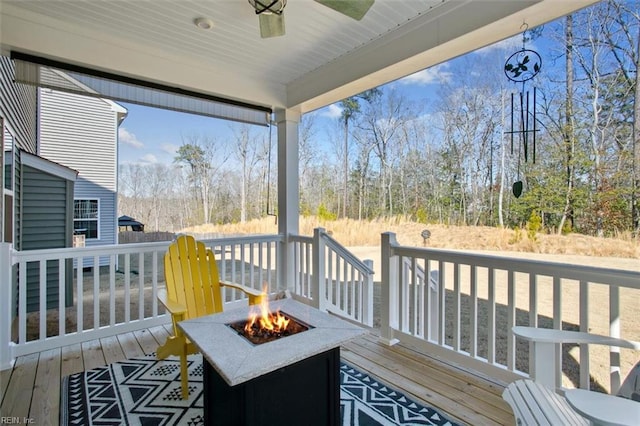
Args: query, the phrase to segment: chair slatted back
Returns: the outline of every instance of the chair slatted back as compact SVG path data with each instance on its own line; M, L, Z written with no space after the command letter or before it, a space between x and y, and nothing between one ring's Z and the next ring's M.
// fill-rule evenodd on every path
M170 245L165 257L164 264L167 293L170 299L186 307L187 311L184 319L194 318L222 311L221 291L217 267L214 255L202 242L196 241L194 237L186 235L181 235Z

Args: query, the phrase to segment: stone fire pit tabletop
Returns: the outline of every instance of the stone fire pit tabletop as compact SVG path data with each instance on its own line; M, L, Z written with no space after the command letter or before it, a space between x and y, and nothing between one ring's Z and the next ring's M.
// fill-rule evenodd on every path
M247 319L249 312L260 307L248 307L230 310L216 314L183 321L178 325L201 352L204 357L231 387L339 346L354 338L366 333L365 329L291 299L269 301L270 310L274 312L279 309L283 314L287 314L304 323L313 327L303 332L258 345L254 345L234 331L228 324Z

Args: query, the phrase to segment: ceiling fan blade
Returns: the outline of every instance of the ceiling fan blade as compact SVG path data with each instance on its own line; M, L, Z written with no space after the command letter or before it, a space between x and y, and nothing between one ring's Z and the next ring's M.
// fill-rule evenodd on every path
M314 0L317 2L335 10L356 20L361 20L365 15L373 4L375 0Z
M259 19L260 33L262 38L268 38L272 37L283 36L285 33L284 14L267 13L263 13L258 15Z

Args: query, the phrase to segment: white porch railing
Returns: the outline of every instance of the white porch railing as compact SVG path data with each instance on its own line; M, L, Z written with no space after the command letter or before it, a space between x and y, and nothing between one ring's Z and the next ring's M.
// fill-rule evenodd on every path
M382 237L382 290L381 335L390 344L399 341L479 370L506 381L522 376L528 368L529 359L515 356L520 352L529 350L528 344L516 340L510 331L513 325L524 325L595 332L630 339L638 339L637 317L640 306L640 273L629 271L517 259L440 250L401 246L397 242L393 233L384 233ZM579 387L588 388L590 375L589 349L582 344L579 356ZM620 354L615 350L610 353L610 389L617 389L620 382ZM437 276L438 285L436 291L425 291L425 276ZM620 314L629 307L635 318L625 318ZM637 362L637 353L624 354L634 358L629 364ZM600 305L590 309L590 302Z
M0 255L1 310L0 333L0 368L8 368L15 357L67 345L150 327L171 322L157 302L157 289L164 286L163 256L170 242L159 242L92 247L23 251L14 251L6 244L2 244ZM280 278L275 269L282 239L278 234L264 236L229 238L205 241L217 254L221 277L259 289L266 283L269 291L277 291ZM225 288L223 296L227 304L240 301L245 295ZM107 259L108 265L100 266ZM73 265L85 265L79 269Z
M157 302L157 290L164 286L163 256L170 242L113 245L96 247L37 250L20 252L12 250L8 244L0 244L0 369L8 368L17 356L150 327L171 322ZM215 251L221 278L260 290L266 286L269 293L289 289L297 299L369 325L372 321L372 271L321 230L316 230L314 237L291 237L290 242L295 247L294 278L286 279L279 268L280 258L284 252L284 238L279 235L264 235L202 240ZM227 306L244 300L244 293L225 288L222 295ZM322 255L328 266L318 267L318 260L310 257L311 253ZM330 275L311 282L313 271L321 271ZM326 301L314 296L323 294L333 299Z
M294 294L305 299L310 303L322 310L331 312L340 316L368 326L373 326L373 308L374 304L373 295L373 262L369 260L361 261L325 232L324 228L315 228L313 237L294 236L290 238L294 245Z

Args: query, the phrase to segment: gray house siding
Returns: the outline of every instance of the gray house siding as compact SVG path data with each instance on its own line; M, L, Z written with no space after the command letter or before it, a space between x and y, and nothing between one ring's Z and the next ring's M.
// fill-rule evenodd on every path
M21 242L22 250L29 250L68 247L72 245L72 197L74 185L72 181L60 176L55 176L33 167L23 164L21 177L23 190L21 203L22 229ZM46 309L58 307L59 295L59 287L58 282L59 266L58 262L49 262L46 267ZM27 312L39 311L39 264L27 264ZM68 261L66 266L65 303L69 307L72 301L72 266Z
M97 238L88 238L84 241L86 246L117 244L117 136L119 122L126 110L115 103L101 99L45 89L40 90L40 155L70 168L78 170L79 174L75 186L74 199L98 200L99 208L99 229Z
M14 83L14 69L13 62L8 57L0 56L0 115L4 118L5 124L11 131L17 146L31 153L36 153L37 145L37 89L31 86Z

